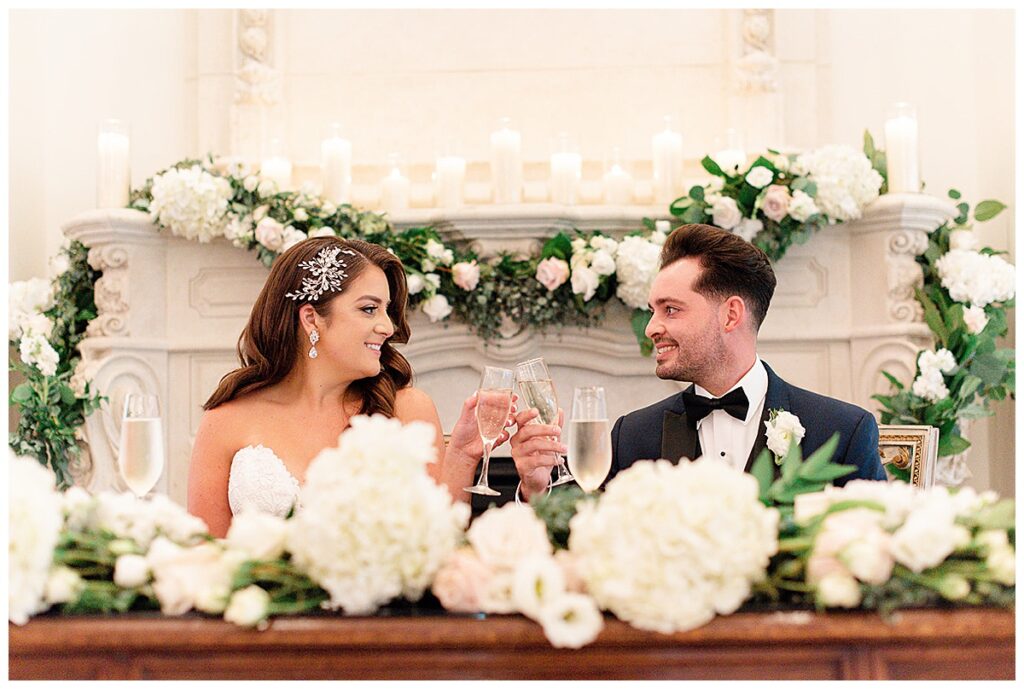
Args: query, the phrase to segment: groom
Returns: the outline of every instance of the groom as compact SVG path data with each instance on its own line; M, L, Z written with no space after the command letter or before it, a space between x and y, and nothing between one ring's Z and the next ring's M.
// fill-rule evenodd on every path
M796 416L807 431L800 448L806 457L838 431L840 438L833 462L856 466L858 470L834 482L839 486L852 479L886 479L878 453L878 427L872 415L856 406L795 387L782 380L756 355L757 332L767 312L777 281L767 257L760 249L729 232L704 224L681 225L668 237L661 251L661 267L650 291L649 304L654 312L645 332L654 344L658 378L691 382L690 387L662 401L619 418L612 430L612 464L609 479L639 460L665 458L677 464L681 457L717 456L743 471L750 471L755 458L766 446L766 424L772 410L784 410ZM529 450L540 442L531 438L541 429L521 426L511 445L526 495L546 489L547 475L542 471L540 453L529 457Z

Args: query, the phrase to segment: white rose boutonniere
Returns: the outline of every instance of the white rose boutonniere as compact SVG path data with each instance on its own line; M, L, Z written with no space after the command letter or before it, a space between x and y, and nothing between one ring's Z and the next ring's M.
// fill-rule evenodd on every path
M794 440L799 445L805 435L805 429L796 415L781 409L773 409L769 411L770 416L766 424L767 447L776 457L776 464L780 464L788 452L791 444Z

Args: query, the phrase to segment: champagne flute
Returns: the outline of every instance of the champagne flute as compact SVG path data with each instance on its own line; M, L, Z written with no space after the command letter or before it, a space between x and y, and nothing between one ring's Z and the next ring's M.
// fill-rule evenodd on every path
M474 486L463 488L468 492L496 497L501 494L488 486L488 471L490 455L495 442L505 428L511 408L514 379L514 372L508 369L486 366L482 375L477 400L475 412L484 449L480 477Z
M527 406L538 410L539 414L534 421L549 425L557 425L558 411L558 403L552 379L543 359L540 357L516 364L516 373L521 394ZM556 476L551 485L561 485L575 480L571 474L566 470L563 458L559 455L556 467Z
M578 485L587 493L594 491L601 485L610 470L612 457L609 425L604 387L577 387L574 391L572 417L569 423L568 450L568 461L570 469Z
M118 455L118 463L121 475L132 492L138 497L143 497L154 487L162 473L164 466L164 448L161 419L158 398L153 394L131 393L125 396Z

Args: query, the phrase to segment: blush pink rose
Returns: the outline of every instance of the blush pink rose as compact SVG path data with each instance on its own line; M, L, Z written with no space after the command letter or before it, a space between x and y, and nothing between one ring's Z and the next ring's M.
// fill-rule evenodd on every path
M536 273L536 279L544 285L549 291L553 291L566 282L570 275L570 269L568 263L561 259L554 257L550 257L539 262Z
M486 591L493 574L491 569L478 558L472 548L464 547L452 553L437 574L432 585L432 591L446 610L457 612L478 612L482 610L482 598Z
M761 208L767 218L779 223L787 215L790 202L790 194L788 188L782 185L777 185L773 184L768 187L762 200Z
M467 291L471 291L476 288L480 277L480 269L475 259L471 262L460 262L455 264L452 268L453 281L459 287Z

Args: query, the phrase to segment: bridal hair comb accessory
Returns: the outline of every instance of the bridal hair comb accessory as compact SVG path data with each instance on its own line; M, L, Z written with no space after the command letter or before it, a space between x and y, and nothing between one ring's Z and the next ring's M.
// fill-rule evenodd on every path
M347 264L340 254L357 255L353 250L336 247L328 247L321 250L312 260L300 262L298 266L309 272L312 276L303 278L300 291L287 293L285 297L294 300L307 300L311 302L317 301L323 293L340 291L342 282L348 275L345 271Z

